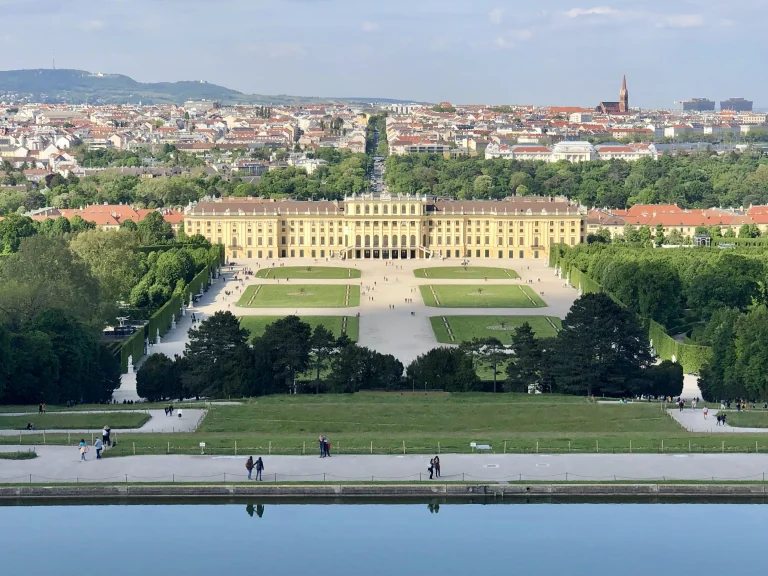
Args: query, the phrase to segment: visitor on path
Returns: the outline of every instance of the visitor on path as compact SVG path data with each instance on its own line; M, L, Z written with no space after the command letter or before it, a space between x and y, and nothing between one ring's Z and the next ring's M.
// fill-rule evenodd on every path
M102 432L103 444L105 446L111 446L112 445L110 435L111 431L108 425L106 426L105 426Z
M330 451L331 447L331 443L330 442L326 436L324 436L323 439L324 449L326 458L327 457L331 457Z
M103 443L101 439L97 439L94 445L97 455L97 460L102 458L101 457L101 453L103 448Z
M721 414L717 414L716 417L717 422L717 426L720 426L722 422L722 416Z
M318 439L320 455L320 459L325 457L325 446L324 439L322 435L320 435Z
M247 471L247 476L248 480L252 480L252 473L254 466L254 462L252 456L251 457L250 455L245 464L245 467Z
M440 470L440 461L438 456L434 456L434 464L435 474L436 478L440 478L441 475Z
M678 404L679 406L679 411L682 413L684 409L684 401L681 399L680 399Z
M262 481L262 471L265 469L263 461L261 457L259 457L256 462L255 464L256 472L256 480L258 481Z
M708 407L706 406L704 406L703 411L703 415L705 420L707 419L708 413Z
M434 458L432 459L430 459L428 470L429 474L429 479L433 479L434 467Z
M727 421L726 423L727 414L723 413L722 418L722 425L725 426L726 426Z
M43 413L43 404L41 404L43 403L39 404L39 409L38 413L41 414Z
M81 439L80 443L79 444L79 450L81 458L81 461L86 461L87 445L84 439Z

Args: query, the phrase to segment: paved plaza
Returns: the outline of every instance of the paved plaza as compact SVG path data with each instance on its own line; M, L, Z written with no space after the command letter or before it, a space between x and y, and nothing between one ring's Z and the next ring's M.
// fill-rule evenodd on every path
M768 454L638 454L546 455L492 454L458 455L442 454L441 458L442 480L447 482L462 481L542 481L559 482L570 481L659 480L763 480L768 470ZM92 449L86 462L80 462L77 447L37 446L38 459L0 462L0 483L43 482L215 482L246 481L245 461L248 455L223 457L198 455L136 456L96 460ZM349 481L426 481L430 477L427 471L430 455L382 456L378 455L358 456L343 455L322 459L317 456L271 456L264 454L252 454L263 457L265 463L264 480L270 482ZM0 445L0 451L16 451L18 447Z
M295 259L274 262L277 267L283 262L288 266L340 266L359 269L363 276L357 279L313 280L311 284L334 285L359 284L363 293L359 308L244 308L236 305L246 288L252 285L273 285L286 280L239 276L237 283L232 279L244 266L256 271L273 262L238 259L238 266L224 269L221 279L215 280L209 291L177 323L177 327L150 348L150 353L162 353L172 358L176 354L183 354L191 325L191 313L202 321L218 311L229 311L238 316L274 316L278 318L293 314L301 316L339 316L360 314L359 344L385 354L391 354L407 365L418 356L439 345L428 318L432 316L556 316L563 319L578 295L576 290L565 284L543 260L470 260L470 265L515 269L520 279L498 279L489 281L415 278L414 269L437 266L456 267L461 260L420 259L391 261L390 267L382 260L316 261L312 259ZM546 302L547 307L514 309L508 308L428 308L420 296L419 285L527 285ZM121 388L114 395L116 401L137 400L135 374L123 375ZM224 294L225 290L233 292L229 297Z
M694 410L687 408L681 412L679 409L669 409L668 412L680 425L690 432L701 433L768 433L768 428L763 428L734 427L728 424L719 426L717 424L716 415L719 411L710 409L706 418L701 408Z

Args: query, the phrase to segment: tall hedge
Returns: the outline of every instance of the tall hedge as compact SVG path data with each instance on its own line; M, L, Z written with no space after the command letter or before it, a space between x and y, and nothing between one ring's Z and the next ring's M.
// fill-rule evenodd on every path
M664 360L672 360L673 355L686 373L700 373L702 368L712 358L712 351L711 347L679 343L668 334L666 328L660 324L650 319L643 319L648 328L648 337L658 357ZM602 286L590 278L573 264L569 271L563 270L564 275L570 274L570 284L575 288L581 286L583 294L589 293L604 292ZM563 263L563 259L557 257L553 263L556 266ZM613 295L609 294L615 301L621 304Z
M128 373L128 359L130 355L135 366L144 355L145 329L139 329L122 343L121 348L121 356L120 360L121 364L121 370L123 374Z

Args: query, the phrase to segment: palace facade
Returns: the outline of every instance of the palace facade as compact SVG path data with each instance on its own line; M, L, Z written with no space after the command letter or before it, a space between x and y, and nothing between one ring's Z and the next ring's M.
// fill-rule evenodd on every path
M232 260L241 258L270 260L296 258L374 259L418 259L434 257L461 259L502 258L506 259L547 258L550 246L559 243L574 245L586 241L586 209L564 198L544 197L511 197L500 201L450 200L420 196L363 194L347 197L342 201L301 201L254 198L227 198L190 205L185 211L184 226L187 235L201 234L211 242L225 245L227 258Z

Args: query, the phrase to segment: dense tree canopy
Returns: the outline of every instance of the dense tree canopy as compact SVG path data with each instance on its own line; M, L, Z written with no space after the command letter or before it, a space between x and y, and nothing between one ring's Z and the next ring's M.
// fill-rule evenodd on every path
M543 162L476 158L461 158L447 159L440 155L417 155L391 156L387 161L386 180L394 193L433 194L463 199L472 198L501 199L511 194L526 195L563 195L590 206L622 208L639 203L676 203L682 207L745 206L752 204L768 204L768 156L758 151L720 155L707 151L676 156L664 155L657 161L647 158L632 162L617 160L578 163L560 162L551 164Z

